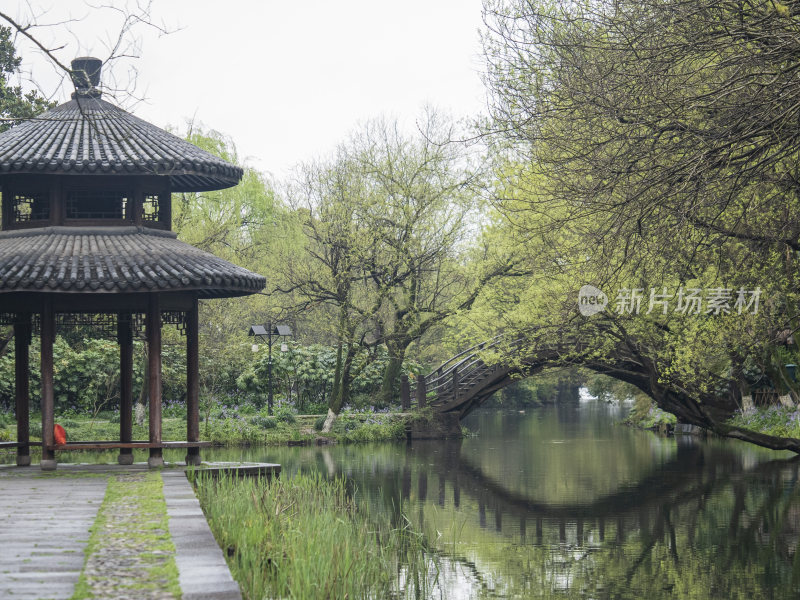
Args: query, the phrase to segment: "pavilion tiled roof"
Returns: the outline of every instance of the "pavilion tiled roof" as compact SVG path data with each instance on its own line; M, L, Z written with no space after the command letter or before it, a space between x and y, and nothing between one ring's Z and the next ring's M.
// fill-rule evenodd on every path
M134 292L199 290L202 297L226 297L253 293L265 288L265 278L178 240L173 232L126 226L122 227L50 227L0 232L0 293L26 291L101 292Z
M82 95L18 125L0 134L0 175L29 173L40 174L157 175L170 177L172 192L182 192L216 190L236 185L242 177L243 170L97 97Z

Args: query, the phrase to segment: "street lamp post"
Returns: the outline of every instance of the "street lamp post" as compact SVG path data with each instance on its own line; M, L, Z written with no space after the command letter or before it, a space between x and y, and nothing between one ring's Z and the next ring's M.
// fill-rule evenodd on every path
M283 338L291 336L291 329L285 325L274 325L270 321L266 326L258 325L253 325L250 327L249 336L254 336L262 340L266 339L268 346L268 414L273 415L273 389L272 366L272 349L273 337L279 336Z

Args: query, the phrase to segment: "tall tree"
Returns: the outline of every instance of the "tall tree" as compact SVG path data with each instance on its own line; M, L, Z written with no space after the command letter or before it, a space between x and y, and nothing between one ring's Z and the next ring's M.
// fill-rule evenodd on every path
M509 318L518 317L517 332L528 327L532 343L552 343L558 336L574 350L569 358L628 377L632 366L649 374L644 384L665 409L723 433L779 448L787 443L733 430L723 422L741 402L747 365L757 362L764 373L774 361L777 333L798 326L795 253L800 232L800 206L797 193L798 86L794 76L798 43L797 6L768 2L734 2L711 0L566 2L501 0L486 2L488 81L492 94L490 129L500 157L497 205L543 274L532 286L505 293ZM765 299L758 315L707 309L691 314L675 312L679 289L752 290L761 287ZM591 320L577 314L577 290L585 283L595 283L611 295L611 310ZM669 310L648 310L648 297L642 298L643 311L614 310L619 289L659 292L671 290Z
M797 79L797 53L800 48L800 7L795 2L707 0L565 2L508 0L488 0L484 8L488 27L485 44L489 66L487 82L492 92L492 127L537 176L538 193L527 195L532 210L561 207L563 223L578 215L592 215L596 220L595 238L600 241L600 231L613 243L637 244L645 238L665 240L693 226L716 238L720 236L800 250L800 173L796 154L800 135L800 84Z

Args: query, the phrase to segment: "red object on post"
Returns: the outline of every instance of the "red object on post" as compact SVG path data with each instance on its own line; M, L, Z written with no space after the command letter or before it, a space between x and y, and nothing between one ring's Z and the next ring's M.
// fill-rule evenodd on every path
M54 440L57 445L62 445L67 443L67 439L65 430L60 424L54 424Z

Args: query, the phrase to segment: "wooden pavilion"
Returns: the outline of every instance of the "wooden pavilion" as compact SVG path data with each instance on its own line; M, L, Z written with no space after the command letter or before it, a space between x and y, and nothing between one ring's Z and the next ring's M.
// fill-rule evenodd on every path
M75 90L72 100L0 134L0 188L2 192L2 230L0 234L0 324L14 326L17 441L2 443L17 447L17 465L30 465L29 408L29 346L34 332L41 338L42 469L55 469L57 450L120 448L119 463L132 464L134 448L149 448L149 465L163 465L162 448L187 447L187 464L199 464L199 448L207 444L199 440L199 390L198 299L244 296L264 289L264 278L178 240L171 230L171 193L218 190L236 185L242 177L242 170L102 100L99 85L101 60L88 58L72 61ZM116 336L119 344L120 376L120 441L54 443L53 343L60 328L91 325L97 333ZM161 431L161 328L164 323L176 325L186 336L187 380L187 434L185 442L164 442ZM143 332L148 346L149 440L132 440L133 370L133 338Z

